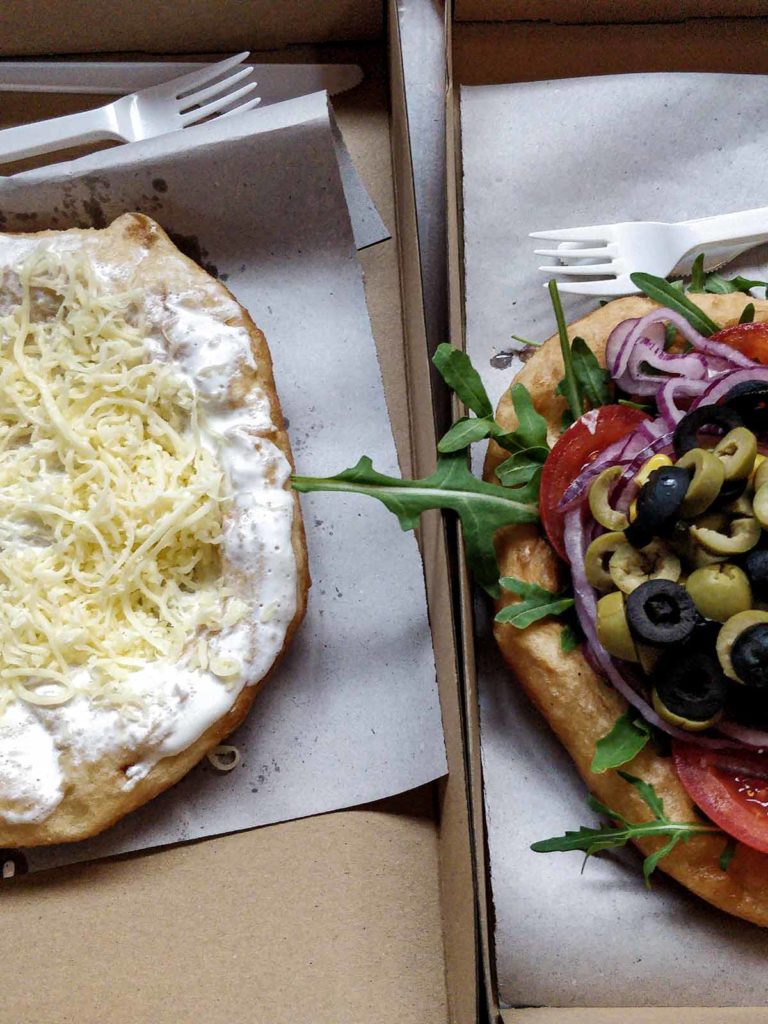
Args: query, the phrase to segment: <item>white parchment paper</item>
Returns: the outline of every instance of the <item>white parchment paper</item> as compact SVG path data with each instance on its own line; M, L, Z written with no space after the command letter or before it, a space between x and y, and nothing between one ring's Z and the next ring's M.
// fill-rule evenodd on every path
M556 330L534 247L547 247L526 237L530 231L637 219L676 220L768 205L766 78L754 76L655 74L464 88L461 96L467 347L495 402L518 367L512 334L541 341ZM643 888L639 858L631 852L591 860L580 877L580 854L541 855L530 852L529 843L594 820L584 806L585 789L568 757L517 687L496 651L490 631L490 609L478 599L477 657L481 708L482 752L499 992L505 1005L603 1006L674 1005L764 1005L768 996L768 933L715 910L658 874L651 893ZM750 268L765 278L767 248L761 247L728 268ZM569 322L596 306L594 301L562 296Z
M366 452L383 472L397 473L397 460L332 135L324 93L267 108L223 142L203 129L151 141L140 151L109 150L73 163L35 171L0 183L0 221L5 230L104 224L126 210L141 210L158 220L183 247L223 280L264 331L273 353L276 380L300 474L326 475L353 464ZM327 494L302 498L313 581L307 616L290 650L233 739L243 755L238 767L224 776L204 762L176 786L92 841L27 852L31 869L215 834L337 809L399 793L444 774L445 757L421 562L413 534L402 533L394 517L372 500Z

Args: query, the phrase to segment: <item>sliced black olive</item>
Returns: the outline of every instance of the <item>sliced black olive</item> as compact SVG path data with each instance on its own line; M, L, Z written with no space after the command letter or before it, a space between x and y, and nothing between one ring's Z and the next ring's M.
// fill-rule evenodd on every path
M673 440L673 446L678 457L699 446L698 434L704 427L715 427L720 429L725 433L737 427L744 425L744 421L739 413L729 405L706 405L698 408L686 414L675 429Z
M749 481L748 479L742 479L726 480L723 485L717 497L710 506L709 511L719 511L740 498L747 488Z
M730 687L727 706L727 716L741 724L755 729L768 730L768 691L746 686L735 685Z
M716 659L704 652L667 652L661 658L654 674L654 706L664 718L686 728L695 730L705 728L718 718L725 706L730 686Z
M627 619L631 633L641 642L656 646L684 643L691 637L700 618L693 600L683 587L669 580L655 579L644 583L628 595L626 602Z
M739 679L749 686L760 688L768 688L768 623L762 622L751 626L741 632L734 641L730 654L732 666Z
M716 659L716 642L721 626L720 622L703 618L699 618L690 637L686 643L688 649L707 654Z
M753 596L760 600L768 600L768 549L762 548L754 548L743 556L740 563L748 578L753 592Z
M637 548L645 547L657 536L663 534L673 527L690 483L691 470L674 466L655 469L638 493L636 504L636 518L624 531L628 542Z
M741 416L746 426L757 433L765 431L768 427L768 383L764 381L743 381L732 388L721 400L719 405L726 405Z

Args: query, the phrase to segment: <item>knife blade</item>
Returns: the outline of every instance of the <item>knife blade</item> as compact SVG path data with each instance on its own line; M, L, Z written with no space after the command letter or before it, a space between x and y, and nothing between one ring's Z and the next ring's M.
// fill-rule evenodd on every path
M150 62L40 61L0 61L0 91L25 92L75 93L99 95L122 95L165 82L210 63L165 61ZM332 95L351 89L363 79L363 73L357 65L289 64L254 64L261 107L325 89Z

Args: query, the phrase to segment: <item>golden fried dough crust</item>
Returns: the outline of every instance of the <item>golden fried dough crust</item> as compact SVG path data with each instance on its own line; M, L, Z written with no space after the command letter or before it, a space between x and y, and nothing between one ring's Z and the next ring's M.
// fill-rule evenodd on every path
M594 774L589 770L597 740L604 736L627 707L626 701L590 667L580 649L564 654L560 648L561 624L545 619L523 630L496 622L495 636L506 662L567 750L588 787L601 801L633 820L646 820L649 811L636 791L614 772ZM768 856L740 844L727 873L719 868L718 859L724 845L721 836L696 836L664 857L658 866L686 887L719 908L760 925L768 926ZM502 575L514 576L555 590L561 583L561 564L542 534L536 527L508 527L497 533L496 546ZM564 372L559 343L555 335L536 352L514 379L528 387L537 410L548 420L551 444L557 437L565 401L553 393ZM694 805L677 777L670 758L660 758L649 745L625 768L653 784L670 818L682 821L697 820ZM624 319L643 316L657 305L646 298L631 297L611 302L570 326L569 336L582 336L604 364L605 343L613 327ZM736 293L724 295L696 294L695 303L723 326L737 322L746 303L754 301L757 320L768 320L768 302ZM518 424L507 393L498 406L497 419L505 429L512 430ZM485 475L488 480L507 454L492 442L486 459ZM645 855L663 846L664 839L651 839L636 843ZM508 594L499 602L499 608L515 599ZM574 822L564 822L564 828L573 826L580 810L574 807Z
M29 846L81 840L97 834L181 779L189 770L243 721L256 695L287 648L305 612L309 578L305 538L298 498L294 491L292 538L297 573L295 614L287 629L282 648L265 678L243 688L230 710L210 727L187 749L159 761L132 789L124 790L124 767L117 755L84 764L67 765L65 797L49 817L40 822L15 825L0 821L0 846ZM175 292L194 293L201 312L207 311L211 318L223 317L221 299L225 299L230 315L234 298L227 289L179 251L158 224L142 214L124 214L105 229L72 229L66 232L44 231L34 234L41 239L55 235L81 236L85 251L103 265L122 269L121 277L126 287L159 297ZM256 367L233 376L228 396L233 409L245 405L249 391L258 387L268 396L274 432L269 437L293 465L291 451L274 382L271 359L266 340L242 305L233 319L229 314L225 322L248 330Z

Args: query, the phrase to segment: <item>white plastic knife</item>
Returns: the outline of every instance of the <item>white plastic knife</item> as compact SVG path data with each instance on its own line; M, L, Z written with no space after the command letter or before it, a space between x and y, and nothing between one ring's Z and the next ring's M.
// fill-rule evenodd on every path
M100 95L122 95L169 81L211 61L189 62L163 61L154 62L4 61L0 62L0 91L27 92L74 93ZM332 95L348 90L359 84L363 77L361 69L356 65L288 64L254 64L261 107L325 89Z

